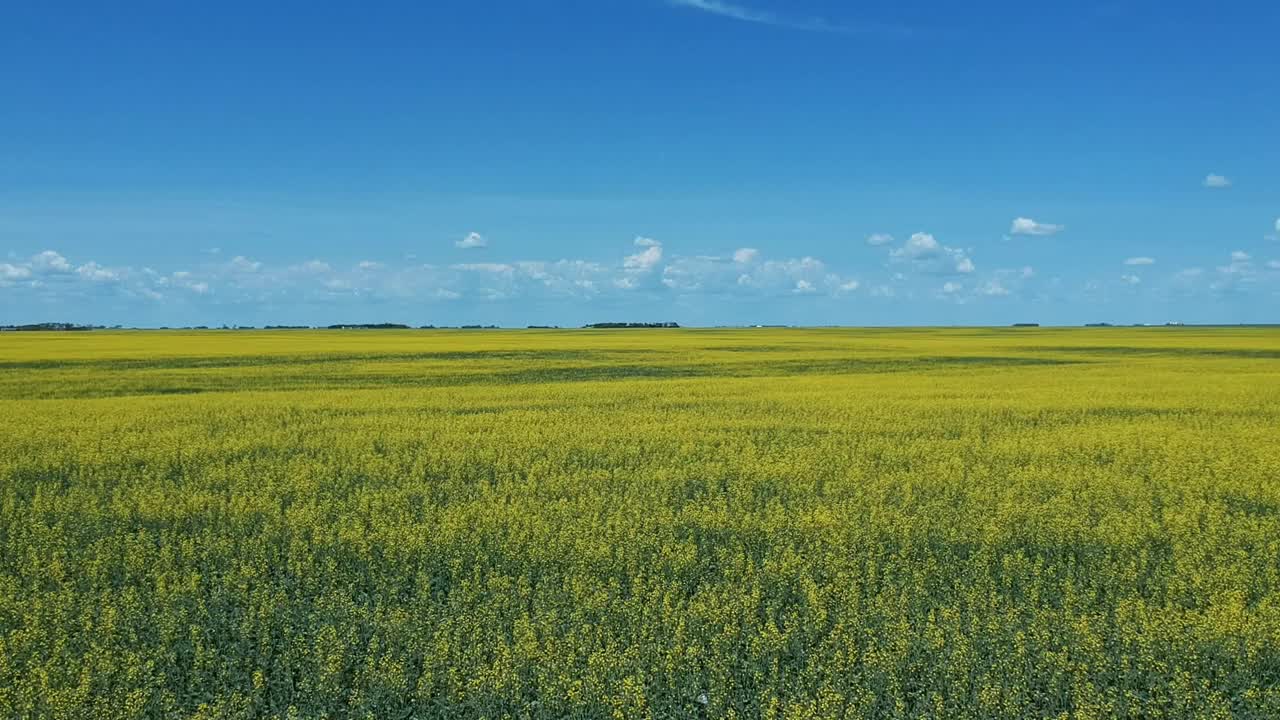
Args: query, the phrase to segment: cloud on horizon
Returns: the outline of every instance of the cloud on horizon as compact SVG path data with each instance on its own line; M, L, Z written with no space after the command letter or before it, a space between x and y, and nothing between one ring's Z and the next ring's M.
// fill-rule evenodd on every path
M1042 279L1029 265L980 272L970 249L945 245L930 233L916 232L898 245L886 245L881 266L835 265L813 256L769 257L759 249L743 247L713 255L671 254L661 240L639 235L609 260L573 258L432 264L413 261L310 259L270 264L241 254L230 257L194 253L187 265L163 270L68 257L52 249L0 263L0 307L7 311L1 322L49 319L42 308L71 308L70 316L58 311L60 320L99 312L129 323L149 306L154 316L188 318L187 322L268 314L277 321L295 317L294 310L321 307L320 315L388 304L429 307L444 303L469 303L431 312L470 312L489 303L510 302L516 307L554 301L614 304L692 301L696 306L716 297L740 301L793 298L797 301L900 302L934 299L950 303L1034 301L1061 280L1052 273ZM1131 270L1118 278L1132 292L1151 292L1176 287L1180 294L1203 293L1208 297L1280 290L1278 261L1237 250L1212 271L1170 271L1141 278ZM1101 266L1083 278L1090 287L1114 286L1118 279ZM1155 259L1139 255L1122 261L1127 268L1154 268Z

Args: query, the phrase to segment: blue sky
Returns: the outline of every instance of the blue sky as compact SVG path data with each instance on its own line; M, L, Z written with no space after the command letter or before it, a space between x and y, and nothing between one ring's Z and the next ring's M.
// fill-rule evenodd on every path
M1106 0L1073 3L780 0L559 0L485 3L441 0L428 3L22 3L6 9L0 29L0 322L65 321L151 325L363 322L564 324L611 320L673 320L688 324L949 324L1280 321L1280 5L1270 2L1200 3Z

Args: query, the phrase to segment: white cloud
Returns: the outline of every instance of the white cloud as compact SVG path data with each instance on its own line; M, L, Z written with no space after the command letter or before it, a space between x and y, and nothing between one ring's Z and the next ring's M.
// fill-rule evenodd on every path
M949 281L944 284L941 289L944 294L953 294L957 293L963 289L963 286L959 283Z
M1120 279L1127 284L1136 285L1141 283L1141 277L1131 274L1123 274Z
M14 281L28 279L31 275L31 269L24 265L15 265L7 263L0 263L0 281Z
M643 251L625 257L623 264L625 270L632 273L650 273L663 259L663 248L661 242L643 237L637 237L633 243L638 247L644 247Z
M362 271L374 271L383 269L383 264L375 261L360 261L356 267Z
M462 239L454 243L456 247L464 249L485 248L488 244L487 239L477 232L470 232Z
M65 257L54 251L50 250L46 250L32 257L30 265L35 272L45 274L71 273L72 267Z
M78 267L76 271L81 277L94 282L113 282L120 279L117 273L109 269L103 267L91 261Z
M934 256L941 247L933 235L921 232L912 235L900 250L892 251L892 254L909 259Z
M858 280L849 280L838 285L837 291L841 293L847 293L855 291L861 286Z
M1246 262L1251 259L1250 255L1243 251L1238 250L1232 252L1230 257L1233 263L1236 262Z
M1125 260L1122 264L1129 266L1146 266L1155 264L1156 261L1152 258L1148 257L1132 257Z
M1023 217L1018 217L1011 223L1010 235L1042 236L1051 236L1059 233L1065 230L1065 226L1056 224L1040 223L1032 219Z
M754 248L740 248L733 253L733 258L736 263L743 264L748 264L754 261L759 256L759 251Z
M800 294L808 294L816 292L816 289L812 283L806 280L802 279L796 282L793 292Z
M901 248L892 249L889 254L891 261L911 264L917 271L929 274L969 274L977 269L965 250L945 246L939 243L934 236L928 233L919 232L910 236Z
M1211 173L1204 178L1202 185L1207 188L1213 188L1217 189L1230 187L1232 183L1229 178L1218 174Z
M881 246L893 243L894 239L892 235L885 233L873 233L866 238L866 244L873 246Z

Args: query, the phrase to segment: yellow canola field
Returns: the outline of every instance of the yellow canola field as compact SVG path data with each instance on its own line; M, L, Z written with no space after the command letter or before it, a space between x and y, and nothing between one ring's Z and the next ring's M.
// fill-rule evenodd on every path
M0 334L0 718L1280 718L1280 328L1029 329L812 329L569 331L305 331L21 333Z

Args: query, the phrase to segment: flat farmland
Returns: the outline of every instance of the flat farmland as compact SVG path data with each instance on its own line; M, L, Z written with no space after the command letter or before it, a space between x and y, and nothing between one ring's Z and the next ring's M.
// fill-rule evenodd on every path
M1280 328L1160 328L592 330L552 331L265 331L10 333L0 334L0 718L1215 718L1280 716Z

